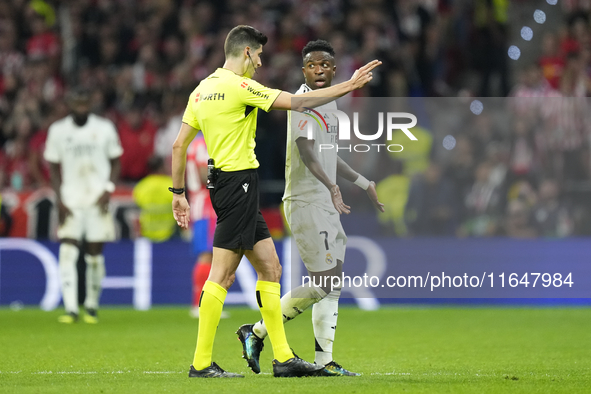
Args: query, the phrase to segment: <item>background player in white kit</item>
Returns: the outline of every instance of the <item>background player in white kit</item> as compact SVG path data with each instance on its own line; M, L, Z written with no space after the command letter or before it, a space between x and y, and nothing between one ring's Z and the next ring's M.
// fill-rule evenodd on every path
M313 305L312 316L316 350L315 363L326 366L320 373L325 376L352 376L359 375L346 370L332 359L332 346L334 341L338 314L338 303L341 288L331 288L331 280L323 279L335 276L341 277L346 243L346 236L340 222L339 213L349 213L350 207L344 204L336 180L337 174L366 190L370 199L379 210L383 212L383 205L378 200L374 184L350 168L337 154L336 149L324 150L321 155L317 153L319 144L336 144L338 125L336 116L328 111L338 109L334 101L309 111L319 120L320 125L308 114L288 111L288 126L286 172L286 185L284 197L285 213L300 254L310 276L317 282L328 286L300 286L280 298L284 322L291 320ZM323 39L307 43L302 51L305 82L295 94L299 94L330 86L336 70L333 47ZM254 372L260 372L259 357L267 332L262 320L255 325L242 325L237 332L243 345L243 355ZM314 138L308 139L308 123L313 124Z
M58 237L61 243L59 251L59 265L63 299L66 313L58 318L61 323L75 323L78 318L78 286L76 264L78 259L80 242L84 239L88 242L85 252L86 270L86 292L84 321L88 323L98 323L97 312L101 290L101 281L105 275L104 258L102 251L104 242L115 240L114 220L108 210L110 195L114 190L120 167L119 158L123 152L115 126L110 120L90 113L90 94L82 89L76 89L69 93L68 100L71 114L55 122L49 127L44 158L50 163L51 183L57 197L56 201L59 211Z

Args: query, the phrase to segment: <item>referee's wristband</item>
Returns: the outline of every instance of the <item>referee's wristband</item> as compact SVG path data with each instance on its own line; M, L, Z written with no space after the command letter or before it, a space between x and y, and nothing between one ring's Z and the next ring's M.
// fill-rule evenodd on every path
M368 189L370 185L370 181L363 176L362 175L358 175L360 176L355 180L354 184L358 186L364 190L366 190Z
M184 193L185 192L185 188L177 188L169 187L168 190L175 194L180 195Z

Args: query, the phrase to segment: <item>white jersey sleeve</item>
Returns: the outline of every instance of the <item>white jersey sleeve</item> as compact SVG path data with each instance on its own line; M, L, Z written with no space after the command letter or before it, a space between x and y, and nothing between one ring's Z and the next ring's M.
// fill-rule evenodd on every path
M51 163L60 163L62 157L59 140L59 136L58 135L59 131L53 125L49 127L48 132L44 154L44 159Z
M120 157L123 153L123 149L121 145L119 136L115 126L110 120L105 120L106 123L105 128L107 136L107 146L106 144L107 151L107 155L110 159L114 159Z
M299 138L306 138L316 140L318 131L318 126L314 120L309 116L305 113L294 111L289 111L290 117L290 124L292 135L293 141L295 141ZM308 134L311 132L310 137Z

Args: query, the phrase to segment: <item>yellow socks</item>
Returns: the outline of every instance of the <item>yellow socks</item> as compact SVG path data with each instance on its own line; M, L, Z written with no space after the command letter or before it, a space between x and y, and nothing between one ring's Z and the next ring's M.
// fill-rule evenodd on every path
M199 327L196 350L194 356L193 365L196 370L200 370L209 367L212 362L212 353L213 345L223 306L227 291L218 284L207 280L203 287L199 305Z
M263 320L273 347L274 357L280 362L284 362L294 356L289 346L285 335L282 312L281 312L280 289L280 284L278 283L258 280L256 286L256 292L257 302L259 306Z

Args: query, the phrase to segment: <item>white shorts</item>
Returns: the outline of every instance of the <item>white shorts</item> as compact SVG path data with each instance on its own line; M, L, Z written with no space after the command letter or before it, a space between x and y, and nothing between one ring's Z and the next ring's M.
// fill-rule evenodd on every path
M337 260L344 261L347 237L341 224L339 215L337 211L329 211L310 204L292 201L285 203L285 214L300 255L308 271L313 272L322 272L334 268L337 264Z
M80 241L84 238L88 242L107 242L115 240L115 230L113 218L110 213L103 213L98 206L93 206L86 208L71 209L72 214L66 218L64 224L59 227L57 233L59 239L72 239Z

